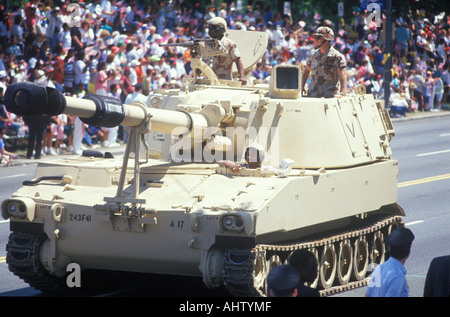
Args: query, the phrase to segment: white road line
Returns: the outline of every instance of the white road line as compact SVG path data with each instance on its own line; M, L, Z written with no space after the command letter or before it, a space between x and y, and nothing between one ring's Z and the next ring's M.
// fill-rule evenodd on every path
M16 175L2 176L2 178L12 178L26 176L26 174L14 174Z
M8 220L0 220L0 225L2 223L6 223L10 221Z
M133 291L139 289L139 287L135 286L136 287L131 287L127 289L123 289L115 291L113 291L108 293L100 294L93 297L108 297L124 293L131 291Z
M405 224L405 226L409 226L421 223L425 222L423 220L420 220L411 222Z
M441 134L438 136L442 137L445 137L450 136L450 133L445 133L447 134Z
M433 155L439 154L448 153L450 152L450 148L449 150L446 150L433 152L418 154L415 156L419 157Z

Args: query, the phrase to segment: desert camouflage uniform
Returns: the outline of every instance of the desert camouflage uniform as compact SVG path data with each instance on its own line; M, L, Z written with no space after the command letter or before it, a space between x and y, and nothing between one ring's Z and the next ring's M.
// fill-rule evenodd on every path
M232 66L235 59L241 57L239 51L235 42L228 38L224 37L218 42L218 45L215 49L215 53L212 59L211 67L214 72L219 79L223 79L232 80Z
M343 55L331 46L328 53L324 55L320 54L320 49L318 49L308 58L307 63L311 70L310 81L308 89L308 96L313 97L322 97L331 98L339 91L337 85L339 81L339 77L338 70L341 68L346 67L346 61Z

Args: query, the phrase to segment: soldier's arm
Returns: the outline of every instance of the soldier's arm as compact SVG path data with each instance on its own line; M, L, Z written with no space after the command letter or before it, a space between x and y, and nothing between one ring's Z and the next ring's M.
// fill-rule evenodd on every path
M341 94L345 94L347 91L347 82L346 67L342 67L338 69L339 74L340 88L340 92Z
M244 74L244 67L241 58L239 57L240 58L236 58L234 61L236 64L238 71L239 75L239 79L244 85L248 82L247 81Z
M245 72L243 64L240 53L235 43L231 42L230 44L229 42L229 50L228 52L231 58L236 65L238 71L239 77L239 81L241 81L244 86L247 82L247 81L245 77Z
M305 85L308 78L311 70L309 66L307 64L304 68L302 75L301 90L303 95Z

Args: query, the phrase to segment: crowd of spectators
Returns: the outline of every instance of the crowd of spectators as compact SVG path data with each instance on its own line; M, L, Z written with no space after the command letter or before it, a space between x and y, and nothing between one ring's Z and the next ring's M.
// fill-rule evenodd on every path
M342 20L336 24L316 14L312 23L296 21L270 7L255 5L238 9L234 4L204 7L194 1L169 1L144 5L138 1L97 0L78 2L79 8L69 1L32 0L23 7L0 8L0 99L10 83L28 81L54 87L66 95L81 97L89 93L114 96L128 102L155 89L181 87L185 76L193 76L190 64L190 51L184 47L161 47L160 44L182 42L192 37L199 38L207 36L206 21L215 16L225 17L230 29L267 32L269 39L269 45L265 55L250 75L249 82L267 82L272 67L279 63L306 65L306 60L313 50L313 31L320 25L328 25L336 31L334 45L347 59L348 90L352 91L360 83L379 100L385 98L383 81L387 57L384 53L384 23L366 22L367 12L355 8L351 22ZM448 15L427 14L422 10L394 20L391 94L389 105L393 115L404 115L411 111L429 111L444 107L449 86L450 20ZM61 138L66 135L69 148L73 150L73 129L76 119L69 116L53 117L44 137L44 154L54 154L66 145ZM111 146L116 144L117 133L96 127L86 127L86 137L95 136ZM27 134L27 125L12 114L0 121L13 134Z
M393 40L392 69L386 70L391 72L389 107L393 116L407 116L406 112L423 111L439 111L448 107L446 103L450 82L449 72L450 42L450 17L444 13L427 15L422 9L409 14L404 18L397 18L393 24ZM354 35L346 36L346 27L338 30L342 37L336 41L336 46L346 55L348 66L349 90L359 84L364 84L367 91L373 93L376 98L383 99L385 86L383 81L387 56L384 52L384 42L385 36L383 28L376 25L373 21L367 25L363 22L368 13L355 11Z

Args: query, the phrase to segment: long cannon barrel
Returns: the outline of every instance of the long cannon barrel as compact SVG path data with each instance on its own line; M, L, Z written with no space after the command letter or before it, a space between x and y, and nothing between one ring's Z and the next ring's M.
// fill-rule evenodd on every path
M192 41L185 41L187 42L178 43L174 43L160 44L161 47L174 47L178 46L185 47L189 47L199 44Z
M183 112L151 108L125 104L113 97L91 94L87 95L83 98L70 97L62 95L56 88L46 87L33 83L24 82L9 85L5 93L5 106L8 111L20 116L54 116L62 113L72 115L79 116L83 122L91 125L107 127L113 127L121 124L126 126L133 127L140 125L151 119L151 130L167 133L171 133L177 128L185 128L190 130L194 127L207 128L208 124L204 116L197 114L190 114Z
M159 44L162 47L181 46L184 47L191 47L196 45L202 42L211 44L215 43L216 40L212 38L192 38L189 40L184 42L178 43Z

